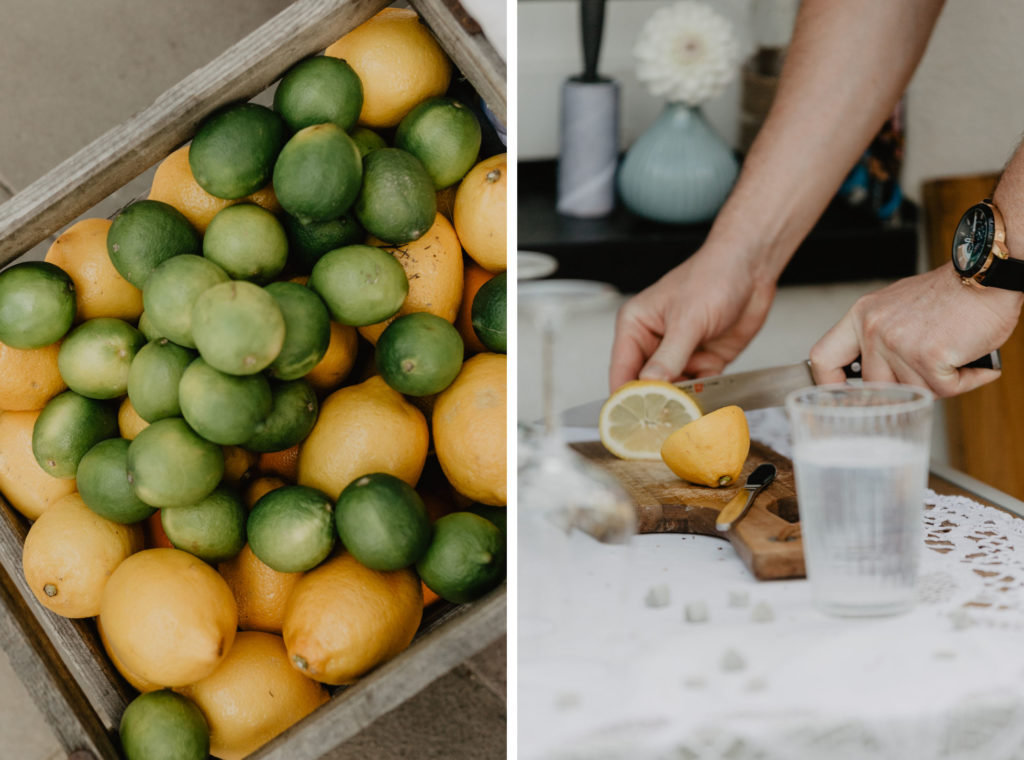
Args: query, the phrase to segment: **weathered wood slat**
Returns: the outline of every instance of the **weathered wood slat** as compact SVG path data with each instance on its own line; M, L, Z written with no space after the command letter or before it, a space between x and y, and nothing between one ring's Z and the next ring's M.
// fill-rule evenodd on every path
M119 755L109 733L110 728L102 723L82 690L26 603L8 571L0 570L0 645L8 656L12 665L60 743L70 751L87 750L98 760L117 760Z
M406 651L355 685L334 696L328 703L250 756L251 760L315 760L353 736L382 715L399 706L457 665L499 639L505 632L507 588L503 585L480 600L459 608L445 624L418 637Z
M473 85L491 110L503 124L507 124L506 75L506 63L482 34L468 35L458 20L445 5L444 0L410 0L410 3L427 23L456 65Z
M197 70L159 96L150 106L101 136L0 206L0 265L6 264L87 210L164 157L191 137L202 118L219 106L240 99L249 99L273 83L296 61L321 50L388 4L390 0L298 0L205 66Z
M27 621L46 636L66 669L74 678L106 729L115 730L121 713L133 695L109 662L92 622L88 620L72 620L53 614L37 603L25 579L21 565L22 547L27 530L23 518L0 497L0 565L9 578L13 589L21 596L21 606L16 610L0 610L0 615L30 615L33 621ZM52 720L69 720L67 713L62 716L46 716ZM45 714L48 704L38 704Z

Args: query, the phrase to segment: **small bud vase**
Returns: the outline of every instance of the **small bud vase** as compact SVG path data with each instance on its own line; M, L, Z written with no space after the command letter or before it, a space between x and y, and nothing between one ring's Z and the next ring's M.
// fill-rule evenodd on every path
M673 224L689 224L707 221L713 218L729 194L738 174L738 163L731 149L707 121L700 107L669 102L656 121L628 150L619 169L617 185L620 198L633 213L655 221Z

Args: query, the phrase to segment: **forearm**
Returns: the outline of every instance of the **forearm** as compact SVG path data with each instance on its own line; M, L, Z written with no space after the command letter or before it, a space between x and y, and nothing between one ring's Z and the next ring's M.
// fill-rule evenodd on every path
M1004 221L1007 238L1006 242L1010 255L1015 258L1024 259L1024 142L1016 150L1000 177L993 195L993 201L1000 211Z
M761 276L776 278L834 195L845 176L892 111L922 56L944 0L803 0L773 106L748 155L733 192L716 219L708 240L744 253Z

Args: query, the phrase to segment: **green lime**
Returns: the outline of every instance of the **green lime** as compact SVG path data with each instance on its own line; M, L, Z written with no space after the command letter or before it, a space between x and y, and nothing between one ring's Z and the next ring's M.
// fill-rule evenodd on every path
M255 555L271 568L280 572L301 572L311 569L324 560L334 547L333 506L330 499L321 491L305 486L285 486L267 493L256 502L248 518L247 533L250 547Z
M438 393L449 386L461 370L464 352L463 341L456 328L441 317L425 312L416 312L399 317L386 327L378 340L375 356L377 368L382 378L393 388L403 394L414 396L425 396Z
M179 400L179 383L186 368L196 357L195 353L164 338L146 344L137 352L129 370L127 392L132 405L140 416L148 422L169 417L182 416Z
M272 406L270 413L256 425L254 434L243 444L246 449L258 452L268 452L281 451L299 443L309 435L316 421L319 409L319 403L312 387L304 378L271 384Z
M101 441L118 435L117 404L88 398L69 390L57 395L48 402L35 422L32 439L32 448L35 459L44 470L53 477L65 479L74 478L81 459L92 447Z
M296 218L286 214L283 220L289 243L290 267L301 274L308 274L319 259L328 251L345 246L362 242L365 238L365 232L352 213L348 212L337 219L320 222L303 223Z
M443 599L456 603L464 603L474 600L499 584L505 576L506 547L502 531L492 522L472 512L455 512L439 518L434 524L434 534L427 552L417 563L416 568L423 582Z
M361 157L365 158L366 155L375 150L387 147L387 144L383 137L376 132L368 128L360 126L357 126L347 131L359 150Z
M154 507L178 507L196 503L213 491L222 479L224 470L224 455L221 447L200 437L180 418L165 418L151 424L142 430L130 444L128 455L129 476L139 498Z
M284 342L286 328L284 318L274 298L260 286L242 281L232 281L213 286L202 293L196 301L192 311L193 334L200 354L211 366L229 374L246 375L258 373L270 365L279 354Z
M153 325L152 321L144 310L138 320L138 329L141 331L148 341L154 341L162 339L166 337Z
M145 338L141 332L123 320L106 317L101 317L86 321L71 331L61 344L58 355L58 367L61 375L70 389L84 396L96 399L110 399L120 397L126 393L130 366L136 354L145 344Z
M222 445L240 445L253 436L258 424L271 412L271 391L267 380L261 373L243 376L224 373L212 367L200 357L196 359L184 370L179 385L179 401L184 419L193 430L207 440Z
M69 330L74 320L76 309L75 289L70 276L60 268L47 262L32 261L15 264L0 273L0 341L11 347L21 349L39 348L56 342Z
M382 148L368 154L363 161L363 181L354 209L357 218L368 232L383 241L394 244L402 244L421 238L434 223L437 210L434 184L422 163L412 154L396 148Z
M391 571L410 566L424 556L431 539L431 524L423 501L414 489L401 479L386 473L374 473L357 478L342 491L335 506L335 522L338 534L345 547L360 563L374 570Z
M459 101L444 97L434 97L426 100L415 107L403 118L396 131L394 142L395 147L409 152L422 162L437 189L445 188L460 181L476 162L482 139L482 131L478 120L471 110Z
M318 56L300 61L287 71L275 91L273 107L284 119L292 131L298 131L306 127L332 121L343 130L348 130L355 125L362 107L363 99L362 84L357 74L346 61L332 57Z
M287 139L288 132L286 124L277 113L266 107L250 103L236 103L219 109L202 122L191 144L188 157L190 166L197 183L210 194L223 199L236 199L245 197L264 187L271 179L274 163Z
M119 728L121 744L127 760L206 760L209 752L210 731L204 715L193 701L167 688L138 695L125 709L122 715Z
M201 256L191 254L176 256L162 263L152 272L143 290L144 313L158 332L179 345L195 349L195 343L192 333L192 309L199 296L210 287L230 280L228 274L217 264Z
M210 563L225 561L239 554L246 541L245 530L247 511L241 498L231 489L222 485L205 497L193 504L160 509L161 526L175 548L188 552Z
M487 519L496 525L501 531L503 536L507 538L507 508L474 503L467 511L471 512Z
M290 380L302 377L315 367L326 353L330 338L330 315L326 306L319 296L308 287L292 282L275 282L266 286L266 291L271 294L280 309L285 321L285 339L280 352L267 369L267 375L280 380Z
M482 343L491 351L505 353L507 345L506 335L507 273L502 272L489 280L480 287L475 296L471 308L471 318L473 330Z
M284 228L273 213L255 204L243 203L230 206L217 213L208 226L203 239L203 255L221 267L234 279L245 280L262 284L271 280L284 269L288 255L288 243Z
M343 129L331 122L307 127L297 132L282 149L273 170L274 189L279 203L285 211L305 222L336 219L346 212L354 202L359 191L362 174L362 160L355 144Z
M314 265L308 284L325 302L333 319L342 324L356 326L374 324L392 316L401 308L409 289L408 279L401 264L386 250L366 245L351 245L328 252Z
M77 488L83 500L90 509L106 519L123 524L134 524L151 516L156 510L138 498L128 477L127 461L130 442L123 438L109 438L94 445L81 459L76 476Z
M149 276L158 266L169 258L183 254L198 254L201 250L201 237L185 216L167 203L153 200L143 200L131 204L118 214L108 231L107 248L112 263L121 275L138 288L143 288Z

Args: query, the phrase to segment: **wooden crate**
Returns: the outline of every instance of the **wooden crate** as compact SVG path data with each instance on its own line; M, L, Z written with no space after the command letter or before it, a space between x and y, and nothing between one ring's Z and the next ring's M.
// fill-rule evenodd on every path
M390 3L386 0L299 0L230 49L165 92L153 104L93 142L0 207L0 266L7 264L78 217L190 139L201 119L221 105L255 96L275 82L294 62L316 53ZM0 497L0 644L60 742L73 758L117 759L116 732L121 713L134 694L107 659L92 620L69 620L49 613L36 602L23 577L20 552L29 524ZM471 656L498 640L505 633L506 593L504 585L476 602L459 606L438 603L429 608L417 637L407 650L351 687L338 689L329 702L251 757L296 760L319 758ZM464 75L502 123L506 117L505 64L483 36L457 12L459 3L449 0L410 0Z

